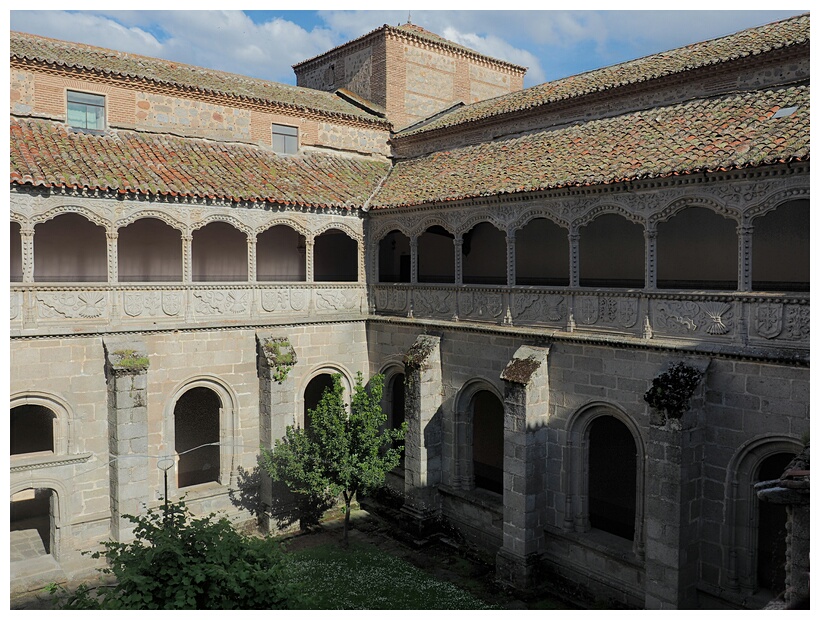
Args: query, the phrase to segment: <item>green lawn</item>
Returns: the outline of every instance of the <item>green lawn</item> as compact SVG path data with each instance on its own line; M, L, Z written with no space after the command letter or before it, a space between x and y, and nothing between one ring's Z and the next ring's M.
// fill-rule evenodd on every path
M315 601L311 608L352 610L357 609L492 609L478 599L448 582L440 581L402 560L368 545L351 542L349 550L341 549L338 544L331 543L309 549L288 553L294 566L291 575L301 586L302 590L315 597Z

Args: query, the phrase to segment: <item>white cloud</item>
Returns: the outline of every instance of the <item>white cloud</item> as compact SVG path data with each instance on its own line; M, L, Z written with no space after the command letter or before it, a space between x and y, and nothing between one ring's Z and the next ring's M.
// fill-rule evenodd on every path
M486 36L481 36L474 33L462 33L448 26L441 34L444 38L488 56L499 59L528 68L527 77L530 82L540 83L544 81L545 77L538 58L529 51L514 47L501 38L492 35Z

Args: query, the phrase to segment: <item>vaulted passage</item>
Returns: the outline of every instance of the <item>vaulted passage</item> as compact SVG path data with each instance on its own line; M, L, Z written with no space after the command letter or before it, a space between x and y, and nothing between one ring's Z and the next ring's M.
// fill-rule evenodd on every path
M218 482L220 470L220 415L221 403L217 394L206 387L195 387L185 392L178 400L174 409L175 437L175 450L178 456L177 471L177 479L179 488L210 482Z
M10 416L10 454L15 455L40 452L54 452L54 422L56 417L54 413L46 407L38 405L21 405L11 409Z
M331 229L315 237L314 243L314 281L319 282L329 281L340 282L354 282L358 280L358 243L341 230Z
M591 423L589 434L588 463L588 489L590 526L630 540L634 540L636 492L636 447L633 437L625 425L612 416L605 415L597 418Z
M181 282L183 275L181 232L158 219L146 218L137 221L119 230L118 239L118 279L122 282Z
M475 487L484 489L501 494L503 490L503 462L504 430L503 426L504 414L503 404L491 391L483 390L476 393L472 401L473 429L473 466Z
M428 228L418 239L418 283L455 283L454 242L454 235L442 227L437 225Z
M257 265L257 281L302 282L306 280L306 248L305 237L290 227L283 225L276 225L257 235L256 251Z
M397 229L388 233L379 243L379 282L402 282L409 283L411 279L411 267L410 244L409 238Z
M38 282L104 282L108 280L107 263L106 231L102 226L98 226L78 214L63 214L53 219L36 225L34 237L34 279Z
M247 237L244 233L225 222L213 222L193 232L192 237L192 266L194 282L213 282L248 281L248 254Z

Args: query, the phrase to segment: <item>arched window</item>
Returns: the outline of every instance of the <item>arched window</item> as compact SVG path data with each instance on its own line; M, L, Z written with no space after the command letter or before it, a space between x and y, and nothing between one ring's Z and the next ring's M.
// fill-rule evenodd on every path
M105 229L77 214L70 213L61 215L35 226L34 243L34 279L38 282L104 282L108 280L107 263L107 242Z
M194 282L221 282L248 281L248 247L246 234L224 222L212 222L192 233L192 278Z
M418 239L418 283L455 283L454 245L454 235L440 226L430 226Z
M391 429L399 429L405 420L405 375L402 373L394 373L387 381L385 393L387 420L387 426ZM399 466L403 468L405 457L403 450ZM396 445L404 445L403 439Z
M314 238L314 281L319 282L331 281L336 282L356 282L358 278L358 242L339 229L330 229Z
M474 481L475 487L485 489L499 494L503 493L504 408L502 403L495 394L486 390L480 390L473 396L471 405L472 413L472 454Z
M283 225L275 225L256 236L257 281L296 282L304 282L306 278L306 250L305 237L289 226Z
M657 228L657 288L674 289L737 290L738 242L735 221L721 216L711 210L700 207L691 207L682 210L667 221L660 223Z
M580 271L579 276L580 285L586 287L631 288L644 288L645 241L642 226L616 214L605 214L597 217L580 229L579 252Z
M174 423L175 451L178 455L177 472L177 487L181 488L211 482L220 482L220 416L222 405L218 395L207 387L193 387L180 396L174 408Z
M10 438L10 455L16 455L43 452L55 452L54 437L54 427L56 416L54 412L41 405L26 404L12 408L10 414L11 421Z
M10 561L15 562L29 560L48 555L56 555L56 494L52 489L44 488L29 488L13 494L10 501Z
M118 248L118 279L122 282L181 282L183 273L181 232L160 220L152 218L145 218L136 221L120 229L117 240Z
M305 389L304 396L303 419L303 427L307 429L310 425L310 413L320 402L326 390L331 389L333 385L333 378L331 374L324 373L316 376L309 382Z
M503 285L507 284L507 262L506 235L490 223L482 222L475 226L463 236L462 250L463 280L464 284L480 284Z
M783 204L761 217L756 218L753 222L752 263L752 288L756 291L809 291L809 260L810 256L809 221L809 200L799 200Z
M569 242L567 230L545 218L537 218L527 223L524 227L517 231L515 237L516 285L553 286L569 286Z
M379 243L379 269L378 274L380 282L404 282L409 283L411 279L410 239L397 229L388 233Z
M636 449L634 440L629 430L618 420L611 416L604 415L598 417L591 423L589 431L588 464L588 496L589 518L591 527L605 531L630 540L634 540L635 524L636 489L634 482L636 478Z
M10 282L21 282L23 278L22 259L22 250L21 227L19 223L12 220L10 230Z
M786 589L785 565L786 561L786 505L769 502L762 502L758 500L757 563L757 588L770 591L772 598ZM777 453L769 456L760 463L756 477L756 482L779 479L794 456L790 453Z

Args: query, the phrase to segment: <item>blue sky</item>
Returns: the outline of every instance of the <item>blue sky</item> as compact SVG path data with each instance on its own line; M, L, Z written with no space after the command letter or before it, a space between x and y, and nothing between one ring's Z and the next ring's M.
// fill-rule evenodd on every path
M9 20L11 29L208 67L291 84L296 83L291 65L386 24L397 25L409 20L442 36L483 53L528 67L526 86L594 69L795 15L808 10L754 11L613 11L591 10L570 11L378 10L340 10L330 9L314 11L238 11L216 10L183 11L167 10L118 11L96 10L74 11L36 10L11 10ZM440 6L454 3L435 3Z

